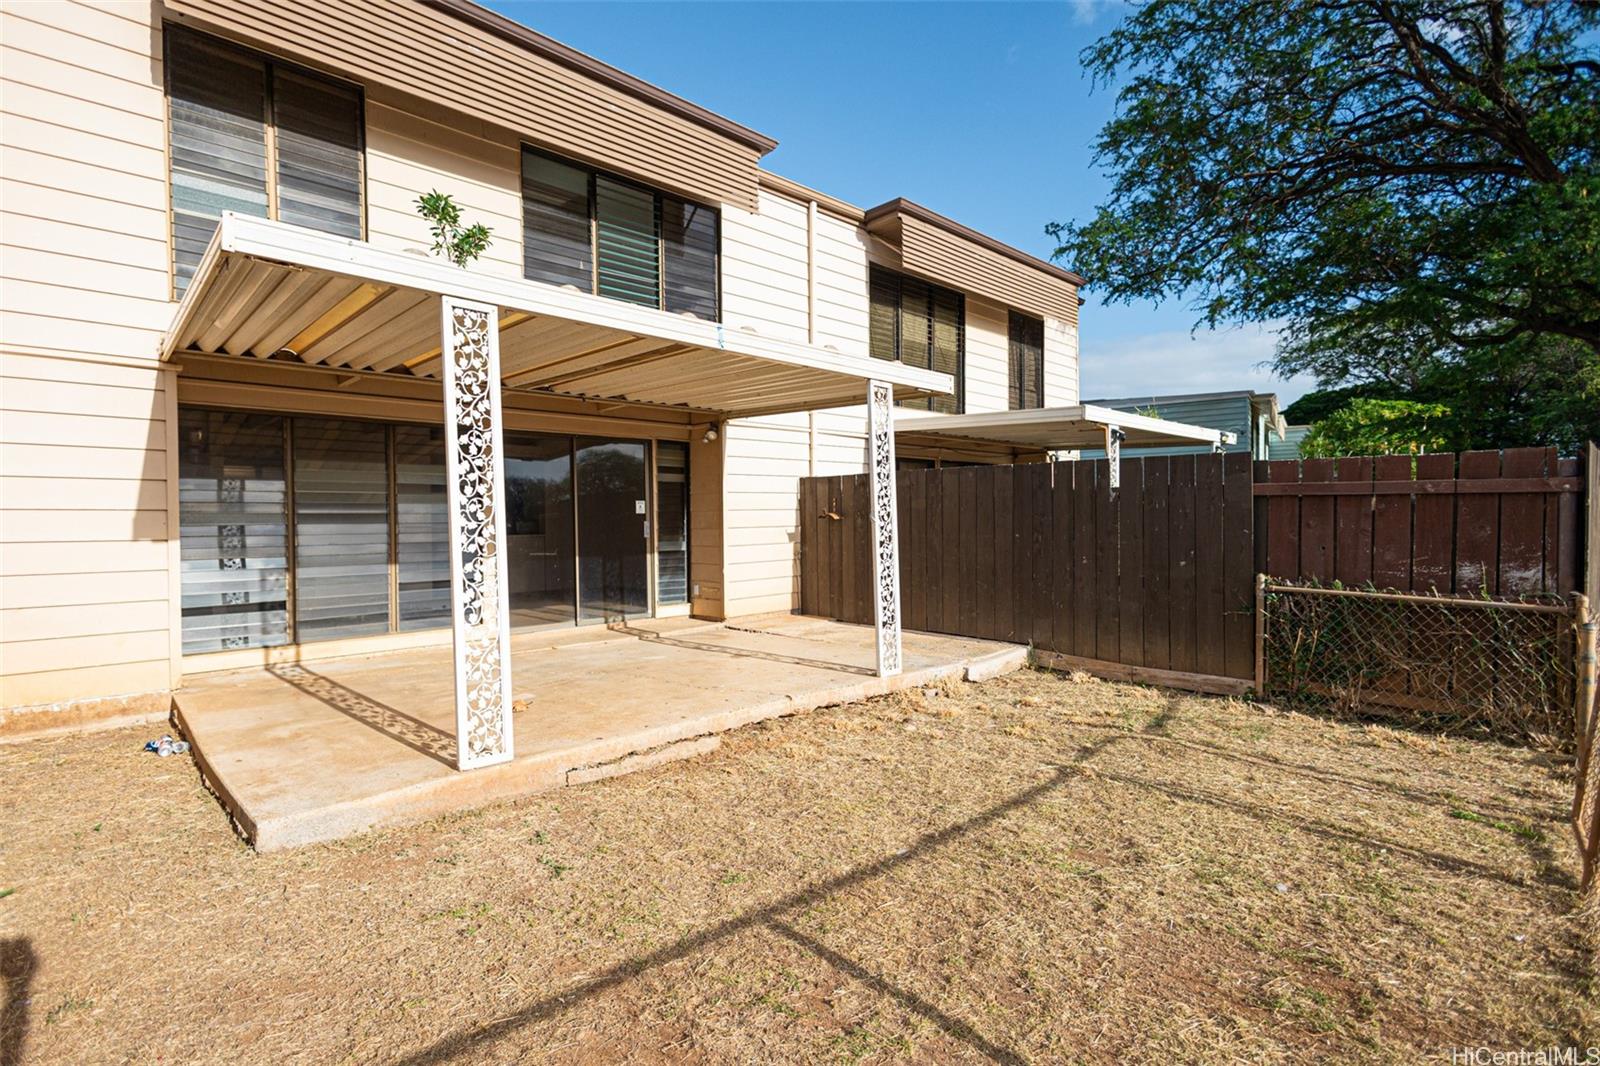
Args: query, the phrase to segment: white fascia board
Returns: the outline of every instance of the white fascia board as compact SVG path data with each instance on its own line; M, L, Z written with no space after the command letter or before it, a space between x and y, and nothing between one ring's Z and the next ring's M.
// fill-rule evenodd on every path
M1093 405L1075 405L1065 407L1029 409L964 415L896 415L895 428L897 433L926 433L1005 441L1007 433L1025 430L1046 434L1053 430L1083 429L1088 426L1116 426L1124 430L1166 438L1172 441L1192 441L1204 444L1232 443L1233 434L1214 429L1145 416Z
M1147 416L1091 405L1082 405L1085 420L1105 425L1114 425L1126 431L1132 431L1208 444L1231 443L1234 434L1214 429Z
M790 366L821 370L865 382L873 379L934 394L954 394L954 376L888 361L863 359L816 346L763 337L742 330L538 282L485 275L424 256L376 248L367 243L271 220L225 212L163 341L161 358L169 359L194 310L202 283L222 253L233 253L383 284L451 296L524 312L585 323L667 341L758 358Z

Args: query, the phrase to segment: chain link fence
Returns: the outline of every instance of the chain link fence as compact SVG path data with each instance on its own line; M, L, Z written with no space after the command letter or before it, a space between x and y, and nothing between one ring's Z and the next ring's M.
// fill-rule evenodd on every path
M1516 600L1469 599L1267 582L1263 587L1261 646L1264 692L1275 699L1359 719L1387 721L1428 730L1477 736L1569 754L1575 749L1574 706L1575 664L1574 607L1557 596L1537 596Z

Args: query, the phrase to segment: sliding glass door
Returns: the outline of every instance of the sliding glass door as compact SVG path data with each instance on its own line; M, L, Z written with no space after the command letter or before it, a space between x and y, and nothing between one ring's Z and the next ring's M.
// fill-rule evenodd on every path
M452 613L444 432L442 427L185 408L180 410L184 652L199 653L448 627ZM649 615L656 603L679 605L687 600L688 513L687 448L683 443L513 432L505 434L506 555L512 627L525 628L617 621ZM651 545L657 550L658 597L651 599Z
M573 525L574 521L571 437L509 433L505 436L507 515L507 560L509 589L512 628L574 622Z
M617 621L649 613L649 569L648 448L646 442L579 437L576 444L578 519L578 616L580 621Z

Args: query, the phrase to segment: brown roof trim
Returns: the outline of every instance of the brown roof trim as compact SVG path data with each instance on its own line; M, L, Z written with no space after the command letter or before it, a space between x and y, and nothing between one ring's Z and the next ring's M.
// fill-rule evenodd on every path
M574 49L470 0L421 0L426 4L518 45L532 52L738 141L765 155L777 147L777 141Z
M760 186L800 202L815 201L819 207L849 222L860 224L866 213L860 208L780 175L758 168L757 175Z
M994 252L1078 286L1086 285L1086 279L1078 274L1038 258L981 233L904 198L898 198L867 210L864 216L864 224L870 228L874 222L891 215L902 214L911 216L960 236Z

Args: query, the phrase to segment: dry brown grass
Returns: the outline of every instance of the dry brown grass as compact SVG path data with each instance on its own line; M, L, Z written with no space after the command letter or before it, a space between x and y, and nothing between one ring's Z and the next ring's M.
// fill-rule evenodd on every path
M1146 1055L1188 1060L1410 1059L1454 1045L1571 1043L1600 1029L1575 926L1563 780L1531 752L1274 713L1243 703L1032 673L839 707L736 732L717 754L628 777L324 846L259 857L237 842L188 761L139 754L143 733L121 732L0 748L0 892L0 932L28 1062L551 1061L1095 1061Z

